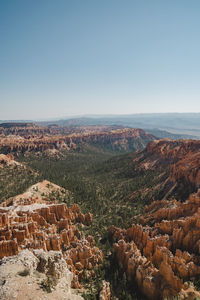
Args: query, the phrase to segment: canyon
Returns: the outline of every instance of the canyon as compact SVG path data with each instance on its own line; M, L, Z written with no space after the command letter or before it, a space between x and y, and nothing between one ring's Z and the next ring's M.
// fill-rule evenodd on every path
M142 215L135 215L135 222L127 229L122 229L111 225L109 230L110 236L114 243L113 248L118 262L126 273L128 277L141 291L148 299L171 299L176 296L179 299L195 299L200 297L200 293L196 290L192 283L200 274L200 228L199 224L200 214L200 158L199 154L200 146L200 141L191 140L185 141L160 140L150 142L145 149L133 155L133 159L137 167L141 170L155 170L159 168L166 171L168 176L164 183L171 183L172 189L170 186L171 192L179 187L192 191L185 201L184 197L179 201L169 196L169 193L162 199L154 201L144 207Z
M2 127L0 145L0 170L3 172L1 178L10 182L15 179L18 186L25 176L28 182L30 174L34 174L32 179L34 184L22 192L10 197L2 197L0 207L0 272L9 272L8 278L0 277L2 299L21 299L19 286L23 284L19 273L28 268L27 277L23 286L24 293L29 293L28 281L32 282L36 296L43 297L46 289L51 290L47 299L62 298L65 292L66 299L91 299L95 297L102 300L119 299L164 299L195 299L200 297L198 278L200 274L200 220L200 142L196 140L173 140L165 139L159 140L140 129L86 126L77 128L59 128L53 126L42 128L29 123L24 127L20 125L13 128L12 125ZM11 287L17 282L16 291L13 295ZM28 257L32 263L27 266ZM6 294L10 288L11 295ZM111 156L106 154L112 150ZM13 282L13 276L18 280ZM16 172L20 172L20 178Z

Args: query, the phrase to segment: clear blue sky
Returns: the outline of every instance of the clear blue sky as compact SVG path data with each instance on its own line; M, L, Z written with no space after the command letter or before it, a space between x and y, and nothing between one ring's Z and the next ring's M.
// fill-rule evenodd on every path
M195 0L65 0L0 0L0 119L27 119L59 117L80 114L122 114L156 112L200 112L200 0Z

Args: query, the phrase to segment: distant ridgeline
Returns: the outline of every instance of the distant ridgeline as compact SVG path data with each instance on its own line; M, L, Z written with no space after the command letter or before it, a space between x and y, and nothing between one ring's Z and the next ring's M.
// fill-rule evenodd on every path
M20 127L26 127L35 126L35 125L34 123L30 123L16 122L10 122L8 123L0 123L0 127L5 128Z

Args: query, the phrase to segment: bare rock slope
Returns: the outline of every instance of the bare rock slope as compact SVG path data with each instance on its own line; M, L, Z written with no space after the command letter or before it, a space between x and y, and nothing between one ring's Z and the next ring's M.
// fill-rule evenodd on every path
M47 299L50 300L79 300L83 299L79 294L78 296L76 290L71 289L71 283L73 276L71 272L70 272L61 252L52 251L46 252L39 250L30 251L27 249L22 251L16 256L6 257L1 260L0 271L0 300L33 300Z

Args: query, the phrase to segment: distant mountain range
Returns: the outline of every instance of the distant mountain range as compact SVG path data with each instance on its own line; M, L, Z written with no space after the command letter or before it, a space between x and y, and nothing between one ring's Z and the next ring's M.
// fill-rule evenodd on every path
M0 121L0 123L17 122L24 122L28 123L33 122L37 124L45 126L53 124L60 126L79 126L98 125L96 126L107 125L112 126L114 125L135 128L139 128L144 129L154 134L159 137L179 138L182 136L181 138L187 139L188 138L200 138L200 113L153 113L149 114L142 114L120 115L91 115L79 116L67 117L59 120L54 119L46 121L36 121L32 120L28 121L27 120L13 121ZM167 134L160 132L162 131L167 131ZM176 137L176 133L178 136Z
M191 135L193 138L200 137L200 113L153 113L151 114L143 114L121 115L95 115L69 118L63 119L56 121L54 119L53 123L58 125L65 126L72 126L95 125L118 125L135 128L149 129L150 130L155 129L164 130L169 132L175 134ZM50 124L53 122L49 121L47 122L40 122L40 124Z

